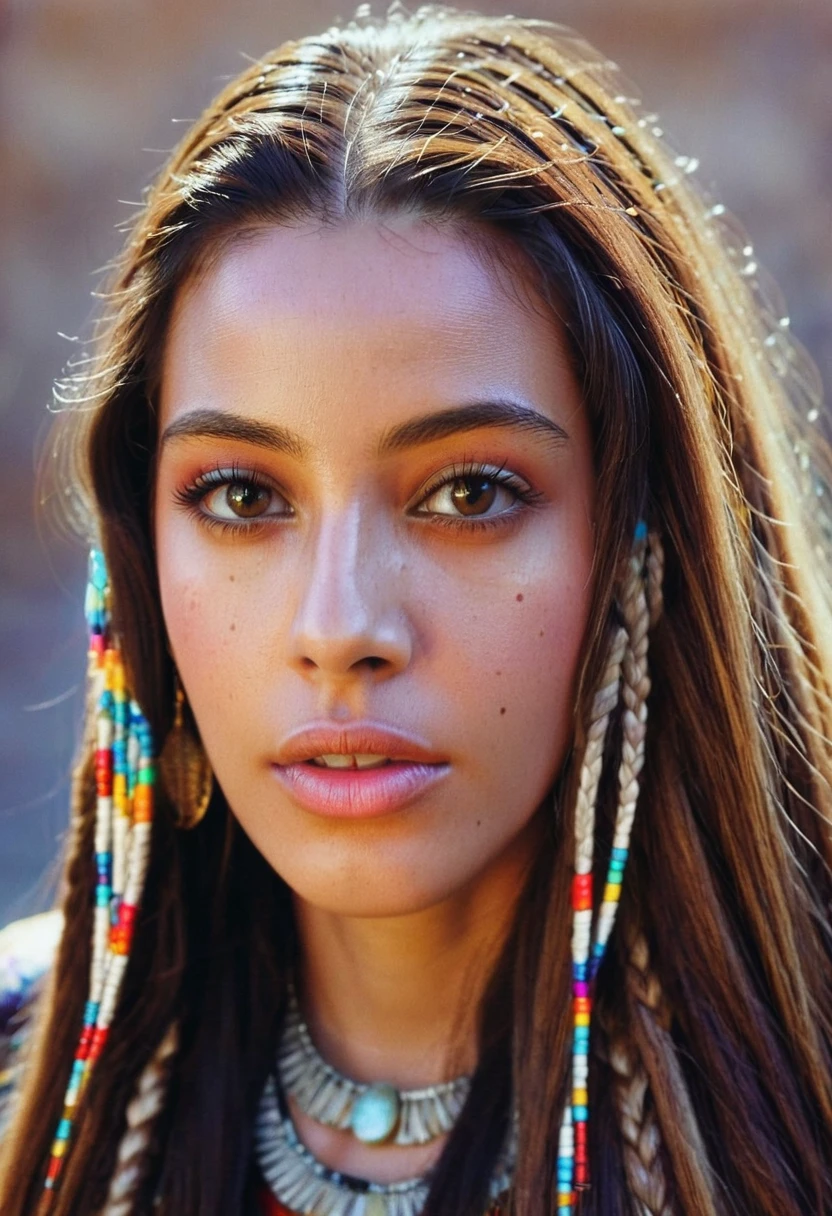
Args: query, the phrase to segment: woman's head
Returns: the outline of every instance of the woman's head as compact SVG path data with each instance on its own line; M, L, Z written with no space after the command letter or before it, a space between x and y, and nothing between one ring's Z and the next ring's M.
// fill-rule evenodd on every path
M432 9L287 43L231 83L190 132L151 191L118 270L96 364L71 390L89 408L71 419L76 468L111 567L114 613L135 692L161 738L170 724L175 660L222 789L199 830L183 838L161 817L124 1002L144 991L114 1042L123 1071L102 1070L57 1202L62 1213L90 1199L116 1153L106 1109L122 1109L135 1077L173 1016L186 1027L167 1125L181 1150L161 1162L171 1211L237 1211L253 1108L275 1029L274 996L285 966L270 934L292 935L275 870L309 902L370 915L437 902L517 847L524 863L545 836L519 908L513 944L483 1006L480 1085L446 1152L430 1214L475 1211L483 1175L459 1163L493 1157L510 1088L521 1096L517 1212L548 1212L568 1053L568 887L577 774L637 520L662 533L667 554L666 610L653 647L654 692L643 790L615 945L599 977L600 1030L590 1210L615 1211L644 1124L659 1124L666 1148L649 1159L646 1188L661 1174L687 1211L715 1211L733 1189L739 1210L795 1214L828 1195L821 1141L832 1125L828 1073L827 955L818 923L831 848L819 812L827 809L828 675L819 639L825 575L813 582L791 463L790 393L800 407L793 347L730 255L710 210L617 84L612 66L553 24ZM403 728L449 769L412 809L355 823L301 810L275 771L299 726L369 718ZM57 968L67 1056L84 989L67 941L88 926L88 874L78 858L70 868L67 939ZM42 1060L26 1111L31 1179L46 1148L48 1113L60 1098ZM600 851L609 849L620 741L609 746L598 806ZM615 1132L613 1095L646 1070L653 1095ZM89 846L90 789L78 793L79 848ZM479 402L478 426L452 433L448 416ZM495 1003L502 976L515 996L508 1023Z
M136 640L136 683L163 731L171 700L167 638L220 783L245 828L288 879L294 857L336 905L342 888L367 909L428 901L492 860L528 821L560 773L573 734L579 682L591 696L620 564L649 495L651 410L675 432L676 386L690 376L696 338L652 321L673 304L674 281L642 230L639 207L652 189L636 156L570 70L570 49L533 64L535 101L506 68L537 52L534 28L438 13L385 28L342 31L339 48L311 38L299 55L288 46L229 88L186 141L152 195L121 278L123 352L135 369L90 429L93 482L116 587L141 570L139 606L122 631ZM431 801L439 823L407 815L424 833L422 854L378 824L390 854L368 888L355 865L376 825L332 824L292 810L274 769L286 736L306 723L369 717L414 732L452 767ZM206 511L185 510L221 469L251 469L256 444L182 434L182 417L211 408L288 427L308 447L303 473L296 453L270 454L267 482L298 493L294 521L251 528L244 547L206 526ZM515 476L489 510L494 517L517 495L510 533L459 528L423 527L416 500L440 474L469 467ZM369 652L347 680L324 679L303 638L334 595L343 618L322 628L356 629L355 614L372 614L392 645L391 658ZM497 419L441 440L379 455L383 435L425 415L489 400L529 407L555 424L550 434ZM338 589L337 553L355 586ZM116 614L129 612L131 595L116 591ZM419 90L439 89L427 112ZM289 818L274 832L278 805ZM243 570L259 569L257 588Z

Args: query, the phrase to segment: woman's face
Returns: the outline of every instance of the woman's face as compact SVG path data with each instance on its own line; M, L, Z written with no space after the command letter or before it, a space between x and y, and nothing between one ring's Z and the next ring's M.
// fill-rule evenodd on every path
M173 654L217 779L245 832L297 895L317 907L346 915L394 915L429 907L467 889L528 841L571 739L575 682L591 591L594 480L589 429L560 326L524 283L519 256L511 281L458 234L405 218L263 230L238 240L178 294L164 354L154 528L163 608Z

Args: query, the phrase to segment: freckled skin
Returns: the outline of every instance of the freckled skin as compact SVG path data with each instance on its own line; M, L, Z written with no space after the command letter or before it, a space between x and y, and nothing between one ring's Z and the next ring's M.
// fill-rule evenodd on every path
M305 460L249 443L200 437L171 440L161 450L155 496L155 534L163 609L173 653L217 778L243 828L302 903L342 916L398 916L471 895L479 884L511 883L534 849L536 815L561 765L571 736L573 691L589 605L594 481L589 429L556 320L530 308L457 235L403 218L320 229L314 226L269 229L232 247L177 297L163 364L160 429L197 409L221 409L292 429L310 446ZM285 735L313 719L349 720L367 717L416 733L450 761L450 776L406 810L362 822L324 819L297 806L274 778L271 765ZM470 534L408 511L428 478L469 461L510 470L542 494L541 502L516 514L510 525ZM511 395L565 427L570 440L555 451L530 434L501 428L482 428L383 457L374 450L380 433L415 416L483 398ZM219 467L251 471L275 486L295 511L292 522L271 517L246 533L224 533L175 497L198 476ZM495 707L495 659L500 701Z

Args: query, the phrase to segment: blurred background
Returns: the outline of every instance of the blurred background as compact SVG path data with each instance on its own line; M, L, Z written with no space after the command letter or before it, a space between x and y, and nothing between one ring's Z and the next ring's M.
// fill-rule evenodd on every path
M86 555L81 547L55 535L35 510L34 461L47 424L52 382L72 355L72 338L87 331L97 270L113 256L121 241L116 227L127 219L167 151L227 78L277 44L352 18L356 3L314 0L0 0L0 658L0 925L50 906L55 866L68 819L68 775L79 730L86 648L82 603ZM759 262L780 282L794 332L818 362L828 398L832 373L832 3L828 0L521 0L479 0L479 11L544 17L572 25L619 64L678 152L700 158L699 179L745 226ZM388 0L374 0L373 13L385 12Z

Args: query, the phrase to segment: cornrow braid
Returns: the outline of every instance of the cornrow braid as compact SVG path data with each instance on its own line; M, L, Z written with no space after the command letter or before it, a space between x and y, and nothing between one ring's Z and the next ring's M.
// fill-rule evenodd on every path
M98 1216L129 1216L133 1211L137 1189L145 1177L154 1129L163 1108L168 1089L172 1061L178 1048L179 1036L178 1024L172 1023L139 1078L134 1095L127 1106L126 1115L127 1126L119 1144L115 1168L110 1180L107 1198Z

